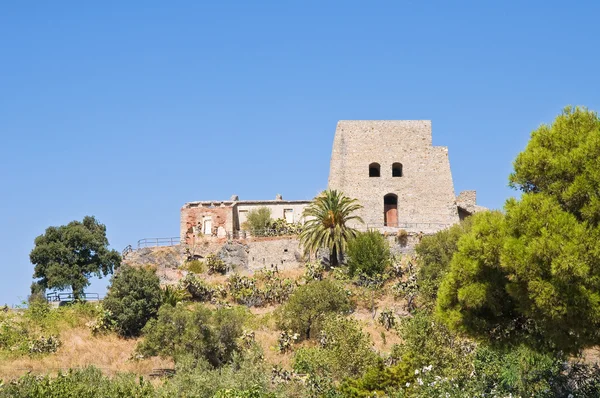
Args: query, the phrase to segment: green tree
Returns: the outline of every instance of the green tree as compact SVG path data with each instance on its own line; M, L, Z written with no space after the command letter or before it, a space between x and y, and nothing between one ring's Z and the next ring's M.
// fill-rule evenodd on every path
M271 222L271 210L266 207L259 207L261 208L254 209L248 212L246 220L242 227L244 229L249 231L252 235L256 236L260 236L266 234L266 230L268 230Z
M81 297L85 287L89 286L89 278L94 275L100 278L113 273L114 269L119 267L121 259L118 251L108 249L109 244L106 234L106 227L98 222L94 217L86 216L82 222L74 221L65 226L47 228L44 234L39 236L35 240L35 246L30 255L30 262L35 265L33 278L37 279L35 288L32 287L32 293L36 293L40 288L47 289L58 289L62 290L70 287L76 300Z
M581 221L587 221L596 227L600 222L600 170L598 166L600 158L600 119L597 113L582 107L568 107L549 125L543 125L531 133L531 138L525 150L518 155L514 163L514 172L509 176L510 185L527 193L545 193L557 200L561 207Z
M600 122L596 114L581 108L567 108L550 126L545 125L533 132L531 141L515 162L515 171L510 178L511 184L525 192L520 200L512 199L506 202L505 213L490 213L474 216L472 229L460 238L448 272L440 288L437 303L438 315L451 327L483 339L517 343L524 341L539 348L558 350L573 353L584 347L600 343L600 247L597 243L600 237L598 197L600 152Z
M299 237L304 249L305 253L310 255L316 253L319 248L329 248L331 265L337 266L339 262L339 258L346 251L348 240L355 237L358 231L346 225L351 221L363 222L360 217L352 214L363 207L357 201L346 196L342 193L335 190L326 190L316 197L310 205L306 207L303 213L303 217L307 218Z
M473 217L468 217L460 223L452 226L452 227L438 232L434 235L424 236L421 241L415 248L418 259L419 266L417 272L417 276L419 289L419 293L426 303L435 303L437 296L437 292L441 281L450 268L450 263L454 254L458 249L458 241L461 236L470 230L472 223Z
M114 275L111 285L103 302L103 307L109 311L108 320L114 324L118 333L123 336L128 337L138 336L140 332L150 318L155 317L163 301L163 293L160 287L160 281L154 269L133 267L125 265Z
M286 303L278 309L277 316L277 322L279 327L284 330L288 329L300 334L304 338L309 338L316 337L321 328L326 315L331 314L341 314L346 313L352 308L345 292L341 287L329 280L309 282L294 291Z
M166 305L160 308L157 319L151 319L143 329L144 339L137 347L137 351L146 356L153 356L157 355L174 358L176 362L190 359L195 363L201 360L208 361L212 366L217 367L229 362L232 358L233 354L239 350L237 342L242 333L242 328L247 316L246 312L240 308L227 309L223 308L212 311L200 305L188 307L181 305L174 307Z
M349 275L354 276L357 272L372 276L383 273L389 264L391 257L388 241L377 231L371 230L367 232L359 232L356 236L348 242L348 261L347 259Z

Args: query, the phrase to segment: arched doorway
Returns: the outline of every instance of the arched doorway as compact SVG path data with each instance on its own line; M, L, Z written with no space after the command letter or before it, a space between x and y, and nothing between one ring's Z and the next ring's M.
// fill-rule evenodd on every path
M388 194L384 196L384 226L397 227L398 225L398 214L397 209L398 203L398 199L397 195L393 194Z

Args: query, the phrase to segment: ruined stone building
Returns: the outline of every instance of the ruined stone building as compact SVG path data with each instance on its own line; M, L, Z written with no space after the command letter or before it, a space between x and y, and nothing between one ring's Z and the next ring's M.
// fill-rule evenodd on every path
M482 208L476 205L475 191L466 191L455 197L447 147L432 146L431 122L423 120L408 121L339 121L334 139L330 165L329 188L340 190L349 197L358 199L363 208L358 212L365 224L354 226L361 229L374 228L382 230L405 229L410 232L420 232L431 233L446 228ZM311 200L283 200L280 195L274 200L240 200L235 195L228 201L203 201L186 203L181 210L181 237L188 243L198 235L222 237L233 235L241 228L249 211L261 207L271 208L272 218L282 218L289 222L301 222L303 210Z
M466 191L456 198L451 173L447 147L432 146L431 121L421 120L399 121L339 121L334 138L330 167L329 188L344 192L347 196L358 199L363 206L359 213L365 223L363 227L376 228L399 228L429 232L434 232L456 223L462 218L478 210L475 201L475 191Z

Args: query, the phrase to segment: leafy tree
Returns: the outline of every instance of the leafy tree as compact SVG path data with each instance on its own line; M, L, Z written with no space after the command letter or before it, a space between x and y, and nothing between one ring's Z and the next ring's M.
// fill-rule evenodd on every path
M321 280L308 283L296 289L285 304L279 308L277 314L279 327L284 330L290 330L301 335L301 337L309 339L316 337L321 328L326 315L331 314L342 314L348 312L351 307L345 291L339 286L329 280Z
M348 271L350 276L354 276L357 272L371 276L383 273L389 264L391 257L388 241L377 231L371 230L367 232L359 232L356 236L348 242Z
M250 231L251 235L259 236L264 233L268 229L271 222L271 210L266 207L259 207L261 208L254 209L248 212L246 221L242 227L246 230Z
M98 222L94 217L86 216L82 222L74 221L65 226L47 228L44 234L39 236L35 240L35 246L30 255L30 262L35 265L33 277L39 279L35 282L38 286L32 287L32 293L37 293L41 289L64 289L71 287L75 300L82 296L85 287L89 286L89 278L93 275L100 277L112 274L113 270L119 267L121 259L117 251L108 249L109 243L106 237L106 227Z
M600 177L597 165L600 161L600 122L596 114L580 108L568 108L549 126L543 126L533 132L531 141L515 162L515 171L510 178L512 185L525 191L522 198L507 201L504 214L490 213L474 216L472 229L460 238L448 272L440 288L437 302L438 314L449 326L485 340L491 338L500 342L525 343L541 348L563 350L572 354L584 347L600 343L600 247L597 243L600 237L597 202L600 194L597 188Z
M108 320L114 324L118 333L126 337L138 336L142 329L149 319L155 317L163 301L163 293L160 287L160 281L154 269L133 267L125 264L114 276L111 285L103 302L103 307L109 312Z
M357 201L346 196L342 193L335 190L325 190L313 200L311 204L305 208L303 215L307 220L304 225L299 237L304 248L305 254L315 254L319 248L327 248L330 252L331 265L337 266L339 262L339 257L343 255L347 248L347 241L356 236L358 231L346 225L351 221L363 222L360 217L351 214L363 207Z
M437 295L437 291L442 279L448 271L452 257L458 248L458 241L461 236L471 229L473 217L468 217L459 224L454 225L450 228L440 231L433 235L424 236L421 241L415 248L418 259L419 266L417 272L417 276L420 296L428 303L435 302Z
M212 312L205 307L198 305L190 307L165 305L160 308L157 319L150 320L143 330L145 338L137 347L137 351L143 355L148 356L160 355L173 358L177 361L191 359L196 363L201 360L205 360L215 367L220 366L230 361L234 353L239 350L237 339L242 335L242 327L247 315L241 308L227 309L218 309Z
M525 150L518 155L514 163L514 172L509 176L510 185L527 193L544 193L556 199L564 210L574 215L579 221L587 221L596 226L600 223L600 169L598 165L600 157L600 119L597 113L582 107L568 107L549 125L543 125L531 133L531 138Z

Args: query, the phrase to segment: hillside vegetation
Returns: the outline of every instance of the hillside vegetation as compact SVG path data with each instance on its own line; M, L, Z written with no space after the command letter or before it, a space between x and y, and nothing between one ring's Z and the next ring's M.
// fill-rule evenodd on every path
M217 255L183 263L178 271L183 276L176 285L161 286L153 264L141 267L119 266L103 304L78 303L52 310L40 294L49 272L59 285L70 285L69 272L60 273L60 268L110 270L114 261L107 262L88 253L70 262L69 250L86 251L80 240L67 239L74 233L86 236L85 224L69 223L74 232L49 227L42 250L34 250L40 263L27 310L0 312L0 397L396 397L600 397L600 371L593 351L600 342L600 171L600 118L586 108L568 108L552 123L535 130L526 149L517 158L510 185L522 191L521 198L508 200L503 210L483 212L434 235L422 237L414 256L394 257L379 231L357 232L344 224L361 205L337 191L324 191L307 209L314 218L299 234L309 257L319 250L329 250L330 263L309 262L297 269L264 269L251 275L234 274ZM94 230L104 232L104 227L94 223ZM93 267L81 266L90 257ZM78 273L78 287L86 285ZM100 235L101 247L109 243Z

